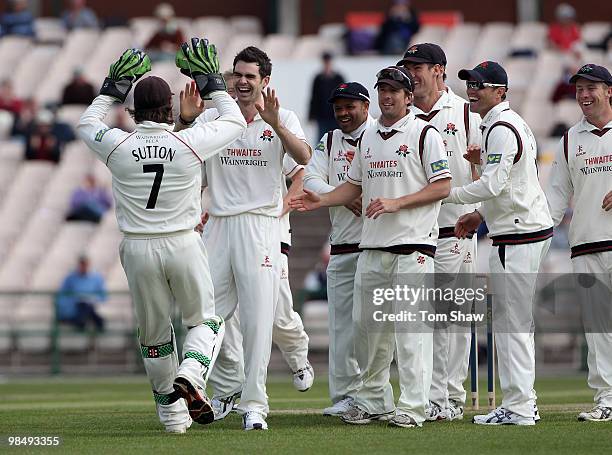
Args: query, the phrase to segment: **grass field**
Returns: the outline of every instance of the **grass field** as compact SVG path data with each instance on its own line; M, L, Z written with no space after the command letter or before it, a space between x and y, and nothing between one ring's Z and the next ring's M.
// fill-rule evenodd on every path
M207 426L195 425L185 435L167 435L157 420L148 384L144 377L113 379L62 378L43 380L15 380L0 384L0 453L119 453L176 454L199 453L316 453L323 455L338 453L365 453L462 454L543 453L609 453L612 436L612 423L581 423L576 420L577 411L591 407L592 395L584 377L540 379L536 385L542 419L535 427L484 427L471 424L471 411L462 422L430 423L419 429L404 429L388 427L383 422L357 427L344 424L338 419L320 416L320 410L327 405L327 385L320 376L308 393L294 391L287 376L269 381L268 391L272 410L268 418L270 430L266 432L242 432L240 417L232 413L226 420ZM61 436L60 447L8 447L8 436Z

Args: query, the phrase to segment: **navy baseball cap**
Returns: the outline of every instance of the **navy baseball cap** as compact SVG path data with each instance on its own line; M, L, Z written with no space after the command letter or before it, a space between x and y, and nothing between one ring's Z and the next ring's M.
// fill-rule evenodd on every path
M378 87L380 84L385 83L397 89L406 89L411 92L413 91L413 87L414 85L412 76L403 66L390 66L383 69L376 75L377 81L374 87Z
M423 43L419 44L416 44L409 47L404 54L403 59L396 63L399 67L407 63L423 63L438 64L442 66L446 66L447 62L446 56L441 47L433 43Z
M469 81L475 81L485 83L495 84L508 86L508 79L507 74L503 67L496 62L490 61L485 61L476 66L473 70L461 69L458 74L459 79Z
M577 73L570 78L570 83L575 84L579 78L584 78L593 81L599 82L603 82L610 86L612 85L612 76L608 70L605 67L593 64L586 64L579 69Z
M333 103L336 99L340 98L349 99L353 99L370 102L369 91L361 84L357 82L347 82L339 85L333 90L329 99L328 100L329 103Z

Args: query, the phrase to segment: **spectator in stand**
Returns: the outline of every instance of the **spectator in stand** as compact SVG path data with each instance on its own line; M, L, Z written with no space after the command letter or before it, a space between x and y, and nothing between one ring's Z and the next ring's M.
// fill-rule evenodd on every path
M37 114L31 127L31 131L26 138L25 160L42 160L51 161L56 163L60 161L61 145L60 141L53 131L54 118L53 113L47 110L40 110Z
M561 77L555 88L551 97L551 102L556 103L562 100L567 99L575 100L576 92L575 85L569 82L571 76L577 72L578 68L573 68L570 66L565 66Z
M56 313L58 321L68 323L83 331L89 322L93 323L97 330L102 331L104 328L104 320L99 315L96 310L97 305L103 302L107 299L107 295L105 283L103 277L98 273L91 271L89 260L86 256L81 256L78 261L77 269L66 276L58 293L56 301Z
M106 189L98 184L93 174L87 174L82 185L75 189L71 197L69 213L66 218L67 221L88 221L98 223L101 219L105 212L109 210L112 205L112 198Z
M61 105L69 105L73 104L82 105L90 105L97 94L92 84L87 81L84 76L81 68L77 68L73 74L73 79L64 87Z
M410 0L393 0L392 5L382 26L376 41L376 47L379 52L386 55L401 54L405 51L413 35L417 33L420 27L420 24L417 12L410 4Z
M326 133L337 128L337 124L334 116L333 105L327 102L333 90L345 80L343 75L336 72L333 68L333 55L327 51L322 54L323 69L313 80L309 113L309 119L317 122L318 128L318 139Z
M180 29L176 20L174 9L170 4L164 3L160 3L156 8L154 13L160 22L160 26L157 31L145 46L145 49L152 61L156 61L174 59L176 52L182 43L186 41L184 35Z
M19 115L23 107L23 101L16 96L14 92L12 83L9 79L5 79L0 82L0 110L4 110L10 112L15 116Z
M548 37L552 47L564 53L569 53L577 51L576 47L580 42L581 38L580 27L576 20L576 13L574 8L570 4L562 3L557 6L555 13L556 21L550 24L548 30Z
M62 20L67 30L72 30L78 28L99 28L99 21L94 11L86 6L86 0L68 0L68 8L62 14Z
M7 2L8 7L6 12L0 16L0 37L8 35L17 35L29 37L35 37L34 19L32 14L29 10L27 0L10 0Z
M33 98L23 100L21 108L18 114L16 115L11 133L12 137L25 140L29 135L31 133L34 126L36 115L38 111L38 105Z

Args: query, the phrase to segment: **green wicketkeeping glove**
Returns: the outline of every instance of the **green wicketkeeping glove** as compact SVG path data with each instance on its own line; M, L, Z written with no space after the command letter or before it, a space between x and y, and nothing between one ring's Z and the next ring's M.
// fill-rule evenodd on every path
M225 82L219 70L219 60L216 47L205 39L191 38L191 48L188 43L183 43L177 52L175 61L177 66L182 73L192 78L196 83L199 92L202 99L210 99L210 93L218 90L226 91L227 89Z
M137 48L133 48L125 51L119 59L110 66L108 78L106 78L99 94L112 96L122 102L124 102L134 82L151 70L151 63L147 54Z

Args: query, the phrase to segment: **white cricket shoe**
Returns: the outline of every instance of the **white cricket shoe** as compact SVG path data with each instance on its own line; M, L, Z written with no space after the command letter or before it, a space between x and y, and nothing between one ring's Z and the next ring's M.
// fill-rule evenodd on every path
M535 421L534 417L527 417L521 416L511 411L500 406L489 413L485 415L475 415L473 418L473 423L483 425L521 425L528 426L535 425Z
M449 421L458 420L462 420L464 417L464 410L463 406L459 405L459 403L453 400L449 400L448 417Z
M444 421L449 420L450 414L448 409L444 409L436 403L432 401L429 401L429 405L426 408L425 413L427 421Z
M347 412L342 415L341 418L342 421L348 424L359 425L363 425L368 424L374 421L385 421L391 419L394 414L394 410L386 413L375 414L371 414L354 404L350 406Z
M392 426L395 426L403 428L411 428L420 427L423 425L416 422L414 418L406 414L397 414L389 419L388 424Z
M612 407L606 407L598 405L589 411L585 412L581 412L578 416L578 420L582 421L603 422L612 421Z
M213 398L211 401L213 409L215 421L224 419L235 407L237 401L241 395L241 391L240 391L226 397Z
M312 367L308 361L307 361L305 366L297 371L293 372L293 384L296 389L301 392L304 392L308 390L312 387L314 380L314 371Z
M184 434L188 428L192 425L192 419L190 418L188 410L184 400L180 399L169 405L164 405L156 403L157 414L161 422L165 427L166 432L176 434Z
M330 416L340 416L347 412L354 402L353 398L347 397L332 405L332 406L328 407L323 410L323 415Z
M268 427L263 415L256 411L247 411L243 416L243 428L245 431L256 430L268 430Z

